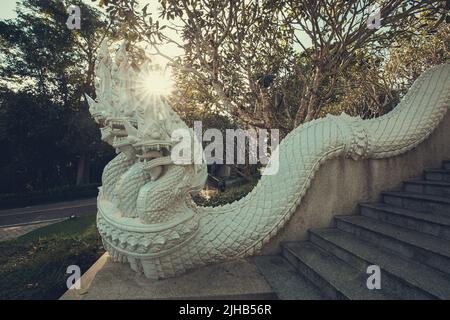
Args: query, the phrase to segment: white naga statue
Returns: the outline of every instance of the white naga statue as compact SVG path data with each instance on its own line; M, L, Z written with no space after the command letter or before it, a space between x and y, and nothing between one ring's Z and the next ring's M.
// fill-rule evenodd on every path
M366 120L346 115L330 116L309 122L298 127L285 137L278 148L279 169L277 174L263 176L255 188L244 199L219 207L198 207L190 197L202 189L207 176L205 165L191 164L173 164L170 153L178 141L171 138L174 130L181 128L187 129L186 125L161 97L154 95L149 99L138 94L138 82L140 73L148 72L148 64L137 71L130 66L124 44L117 52L113 62L105 41L99 52L96 69L96 100L87 97L91 114L100 127L102 139L114 147L119 153L104 169L98 200L97 225L105 247L114 261L129 263L132 269L154 279L170 277L203 265L255 254L278 233L294 212L305 194L321 163L335 157L349 157L355 159L392 157L412 149L425 139L437 126L445 114L449 105L450 65L437 66L422 74L396 108L391 112L378 118Z

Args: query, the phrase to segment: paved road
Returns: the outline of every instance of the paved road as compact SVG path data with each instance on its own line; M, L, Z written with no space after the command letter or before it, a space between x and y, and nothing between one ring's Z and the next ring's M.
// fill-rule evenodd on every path
M0 227L7 227L32 224L55 221L69 217L74 214L77 216L82 216L96 214L97 209L96 204L96 198L88 199L63 202L19 208L0 210Z

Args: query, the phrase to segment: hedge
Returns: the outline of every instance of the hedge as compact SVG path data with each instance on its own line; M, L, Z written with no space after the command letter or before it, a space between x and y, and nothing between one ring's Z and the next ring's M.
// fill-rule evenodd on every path
M37 191L25 193L5 194L0 194L0 208L5 209L17 207L21 207L40 204L51 202L73 200L93 197L97 197L99 184L86 184L88 185L76 186L65 186L42 191Z

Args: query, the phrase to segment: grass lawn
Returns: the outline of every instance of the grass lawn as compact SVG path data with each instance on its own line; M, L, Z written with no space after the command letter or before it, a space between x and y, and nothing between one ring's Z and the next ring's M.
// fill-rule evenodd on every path
M0 299L57 299L67 290L66 283L67 276L66 270L69 265L78 265L83 273L104 253L100 238L95 226L95 215L67 220L35 230L14 240L0 242Z

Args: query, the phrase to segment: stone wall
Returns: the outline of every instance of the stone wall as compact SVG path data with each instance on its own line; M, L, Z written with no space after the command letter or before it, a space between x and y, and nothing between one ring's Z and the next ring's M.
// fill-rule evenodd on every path
M307 239L307 231L311 228L320 228L333 226L333 215L341 215L358 214L358 202L375 202L380 200L381 192L391 190L395 190L401 187L402 181L420 177L425 168L440 168L442 160L450 160L450 112L447 113L439 127L423 142L416 148L399 156L384 159L355 161L350 159L339 158L328 161L322 165L312 182L307 192L296 211L285 226L261 251L261 255L279 253L281 241L297 241Z

